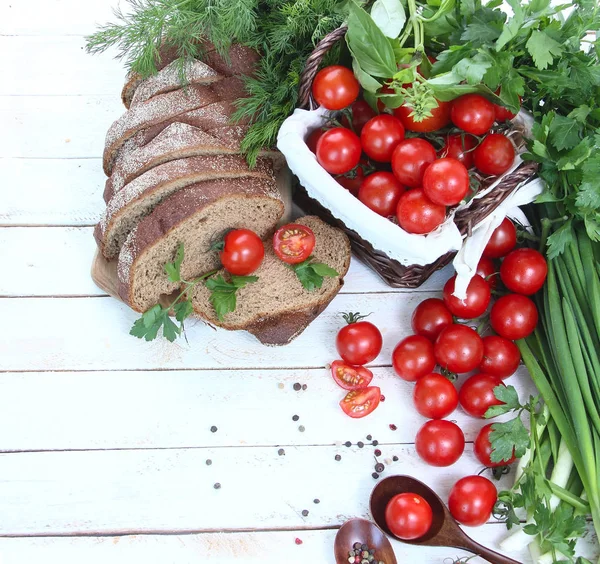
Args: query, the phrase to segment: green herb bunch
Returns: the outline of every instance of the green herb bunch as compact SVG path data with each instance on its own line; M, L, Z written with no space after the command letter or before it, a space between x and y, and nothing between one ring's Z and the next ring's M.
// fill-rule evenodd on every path
M114 10L117 23L104 25L95 33L87 38L87 50L91 53L100 53L115 45L127 67L144 77L156 74L160 48L163 44L176 48L183 74L186 62L203 54L198 39L209 39L224 56L232 43L236 42L257 49L262 55L257 72L253 77L245 77L246 88L250 96L239 101L234 119L250 118L250 127L241 147L253 165L261 148L273 146L281 123L293 111L297 102L299 81L306 59L320 39L343 23L347 15L346 0L130 0L130 11ZM338 52L332 52L329 59L335 60Z

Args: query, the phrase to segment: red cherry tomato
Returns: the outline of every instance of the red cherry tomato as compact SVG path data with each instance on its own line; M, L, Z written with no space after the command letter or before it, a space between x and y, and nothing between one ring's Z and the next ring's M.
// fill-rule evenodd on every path
M505 378L510 376L515 373L520 363L521 357L518 347L512 341L496 335L483 337L484 352L484 356L479 368L480 371L500 378Z
M468 378L463 384L459 392L459 401L461 406L466 413L474 417L483 417L489 407L503 404L495 396L493 389L504 384L501 379L495 376L483 373L479 373Z
M450 206L458 204L465 196L469 190L469 175L465 166L456 159L448 158L442 158L430 164L425 171L423 178L423 188L426 195L432 202L441 205Z
M388 217L394 215L397 207L398 201L401 195L405 190L392 173L384 171L377 171L366 177L361 185L358 195L359 200L372 210L381 216Z
M477 267L476 274L482 277L488 284L492 290L496 288L498 277L499 268L495 264L492 260L486 257L482 257L479 262Z
M361 418L366 416L374 411L380 403L381 396L380 387L367 387L356 390L349 391L347 395L340 401L340 405L345 414L352 418Z
M396 495L390 499L385 510L385 521L391 533L400 539L405 540L411 540L419 538L425 535L431 527L433 520L433 513L431 507L425 499L419 495L414 493L402 493Z
M497 500L497 491L495 485L488 479L482 476L475 475L464 477L457 481L451 490L448 501L448 507L453 517L460 523L467 526L480 526L484 524L489 520Z
M343 115L341 122L343 126L354 130L359 136L365 124L371 119L377 115L376 113L366 101L362 100L357 100L350 106L351 118L351 123L346 115Z
M336 360L331 365L331 370L333 378L338 385L344 389L349 390L355 390L363 388L369 385L373 377L373 373L368 369L362 366L350 366L342 361Z
M501 336L511 340L517 340L525 337L532 333L537 325L538 319L538 311L533 301L527 297L520 294L510 294L501 297L496 301L492 307L490 314L490 322L493 330Z
M482 135L488 132L492 126L495 120L495 112L493 103L482 96L477 94L466 94L454 100L452 104L451 115L452 122L462 130L475 135Z
M423 416L432 419L443 419L452 413L456 408L458 404L458 394L455 387L449 379L437 373L432 373L422 377L416 382L413 393L413 401L418 412Z
M326 131L320 138L317 143L317 148L316 152L317 160L324 169L331 174L343 174L353 169L359 163L361 154L361 147L360 140L356 134L346 128L338 127Z
M491 259L504 257L506 255L516 246L517 240L516 228L510 219L505 218L499 226L494 231L483 252L483 256Z
M394 115L401 120L406 130L416 132L429 132L436 131L450 124L450 120L451 102L446 102L438 101L438 106L431 110L431 116L421 121L416 121L411 115L413 112L413 108L403 105L393 110Z
M493 423L489 423L481 428L474 442L474 452L476 457L484 466L493 468L494 467L506 466L513 463L515 460L514 452L510 459L497 462L492 462L491 458L492 452L492 447L489 436L492 430Z
M399 225L405 232L416 234L427 234L434 230L443 223L446 217L446 210L444 206L435 204L428 199L422 189L415 188L402 194L398 202L396 213Z
M364 152L372 159L379 162L390 162L395 148L404 138L405 131L401 121L394 117L388 114L382 114L374 117L365 124L362 130L360 139Z
M264 246L262 241L258 235L252 231L247 229L236 229L228 232L224 238L224 247L219 256L223 266L230 274L238 276L244 276L249 275L256 271L262 262L264 257Z
M453 323L453 317L451 313L444 304L443 300L436 298L429 298L420 303L415 309L412 316L411 323L412 328L415 334L423 336L433 342L442 330Z
M457 461L463 453L465 445L465 440L463 432L454 422L443 420L429 420L418 430L415 440L416 451L424 461L433 466L443 467L451 465Z
M472 278L467 287L466 300L460 300L453 295L455 288L456 274L446 282L443 291L443 296L444 302L449 311L455 316L462 319L472 319L481 316L486 311L491 299L491 292L489 284L480 276L476 275Z
M316 150L318 142L321 137L327 130L323 128L317 128L311 132L308 136L306 140L306 144L310 150L312 152L316 154Z
M313 82L312 90L315 100L322 106L330 110L339 110L348 106L354 102L358 96L360 89L359 83L351 70L345 67L337 65L333 65L324 68L317 73Z
M413 188L421 186L424 174L427 167L437 159L435 148L430 143L422 139L416 138L409 138L399 143L395 149L392 156L392 170L398 180L404 185Z
M458 374L469 372L477 368L481 362L483 355L483 343L481 338L472 328L458 324L453 324L442 331L435 342L434 348L434 352L437 362L441 367Z
M543 255L534 249L526 248L521 248L513 251L506 256L501 264L500 275L502 281L510 291L526 295L532 295L541 289L545 281L548 272L547 263Z
M432 372L436 364L433 344L426 338L418 335L415 335L404 338L395 348L392 355L392 361L393 367L398 376L407 381L415 381L424 376Z
M473 156L475 167L482 173L488 175L500 175L507 171L514 163L515 155L515 150L513 144L505 135L499 134L488 134L474 151Z
M494 104L495 113L495 117L497 122L501 122L514 119L517 116L505 107L497 104ZM495 92L496 96L500 94L500 87ZM520 103L522 100L521 96L519 96Z
M305 261L311 254L315 245L315 236L312 230L308 227L304 225L291 223L283 226L276 231L273 238L273 245L275 253L281 260L289 264L296 264Z
M351 322L340 330L337 335L336 342L336 346L339 354L348 364L361 366L370 362L376 358L380 352L382 347L382 336L378 328L370 322L364 321L358 321L356 322Z
M445 144L439 153L439 157L442 158L448 157L453 158L459 161L469 170L473 165L473 151L477 144L477 139L471 135L467 134L456 134L454 135L448 135L446 138Z
M343 175L336 176L335 179L339 184L349 191L352 195L357 196L361 185L365 177L364 172L365 164L359 164L359 165L347 173Z

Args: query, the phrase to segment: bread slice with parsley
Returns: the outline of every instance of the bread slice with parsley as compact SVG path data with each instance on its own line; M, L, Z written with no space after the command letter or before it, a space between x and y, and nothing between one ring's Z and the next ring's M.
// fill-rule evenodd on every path
M164 200L131 231L120 252L117 267L119 296L136 311L143 312L160 302L161 296L170 294L179 288L179 284L168 279L163 265L174 261L179 247L184 244L185 256L180 268L182 279L189 280L219 267L218 253L211 250L211 244L221 238L227 230L234 228L250 228L262 238L271 235L284 212L284 206L275 181L271 179L244 177L240 178L211 180L194 184L176 192Z
M335 270L339 275L324 278L321 287L310 291L304 288L295 272L275 255L271 241L265 242L265 257L260 267L253 275L259 277L257 281L239 289L236 294L236 310L225 315L223 320L219 320L210 299L211 293L203 283L196 286L192 299L192 303L195 313L211 324L231 330L245 330L256 336L265 345L285 345L303 332L306 328L327 306L343 286L343 279L349 268L351 256L350 244L346 235L340 230L330 226L315 216L307 216L294 221L310 228L315 234L316 244L312 254L314 262L324 263ZM226 271L221 271L214 276L222 276L227 279Z

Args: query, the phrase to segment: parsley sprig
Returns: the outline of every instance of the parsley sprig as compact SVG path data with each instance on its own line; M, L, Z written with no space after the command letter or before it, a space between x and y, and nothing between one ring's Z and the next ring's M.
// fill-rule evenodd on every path
M340 275L336 270L330 267L326 263L315 262L314 257L310 256L308 259L300 263L288 265L296 274L303 287L308 291L313 291L318 288L321 288L325 277L336 277Z
M223 276L219 276L206 280L205 285L212 292L209 299L213 306L218 318L221 322L228 313L235 311L237 303L236 293L238 289L244 288L248 284L258 281L258 276L240 276L230 275L230 281L225 280Z

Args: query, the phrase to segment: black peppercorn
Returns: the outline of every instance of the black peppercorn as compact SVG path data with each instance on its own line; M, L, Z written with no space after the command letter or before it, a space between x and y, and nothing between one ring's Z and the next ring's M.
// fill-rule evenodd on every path
M351 447L352 443L349 441L347 441L344 443L346 447Z
M219 489L221 488L221 484L219 483L215 483L214 485L214 489Z
M374 479L378 479L379 478L379 474L375 472L374 473L373 471L372 476Z
M360 441L357 444L357 445L359 448L363 448L364 447L364 443Z
M373 440L372 439L372 434L371 436L370 434L366 436L366 439L369 441Z
M210 431L213 433L217 432L217 427L213 425L212 427L211 425Z
M293 415L292 419L293 421L297 421L299 420L299 416L297 415Z
M379 443L378 440L373 440L372 443L373 446L378 446Z
M375 471L379 473L382 473L384 470L385 469L384 464L380 463L377 463L375 466Z
M313 501L314 504L318 504L320 503L320 499L316 498Z
M381 450L377 449L374 452L374 454L376 457L381 456L382 453Z
M293 386L294 391L298 391L301 390L301 385L298 383L294 383Z
M302 511L302 515L305 517L309 515L309 511L305 509L305 510Z
M211 459L207 459L206 461L206 465L208 466L212 465L212 461Z
M307 389L307 385L305 384L302 385L302 390L306 390Z
M285 455L285 450L281 448L278 451L278 455L281 456Z
M335 456L335 460L338 461L342 460L341 459L341 455L337 454Z
M393 456L393 461L395 462L399 460L398 456L393 455L395 456Z

